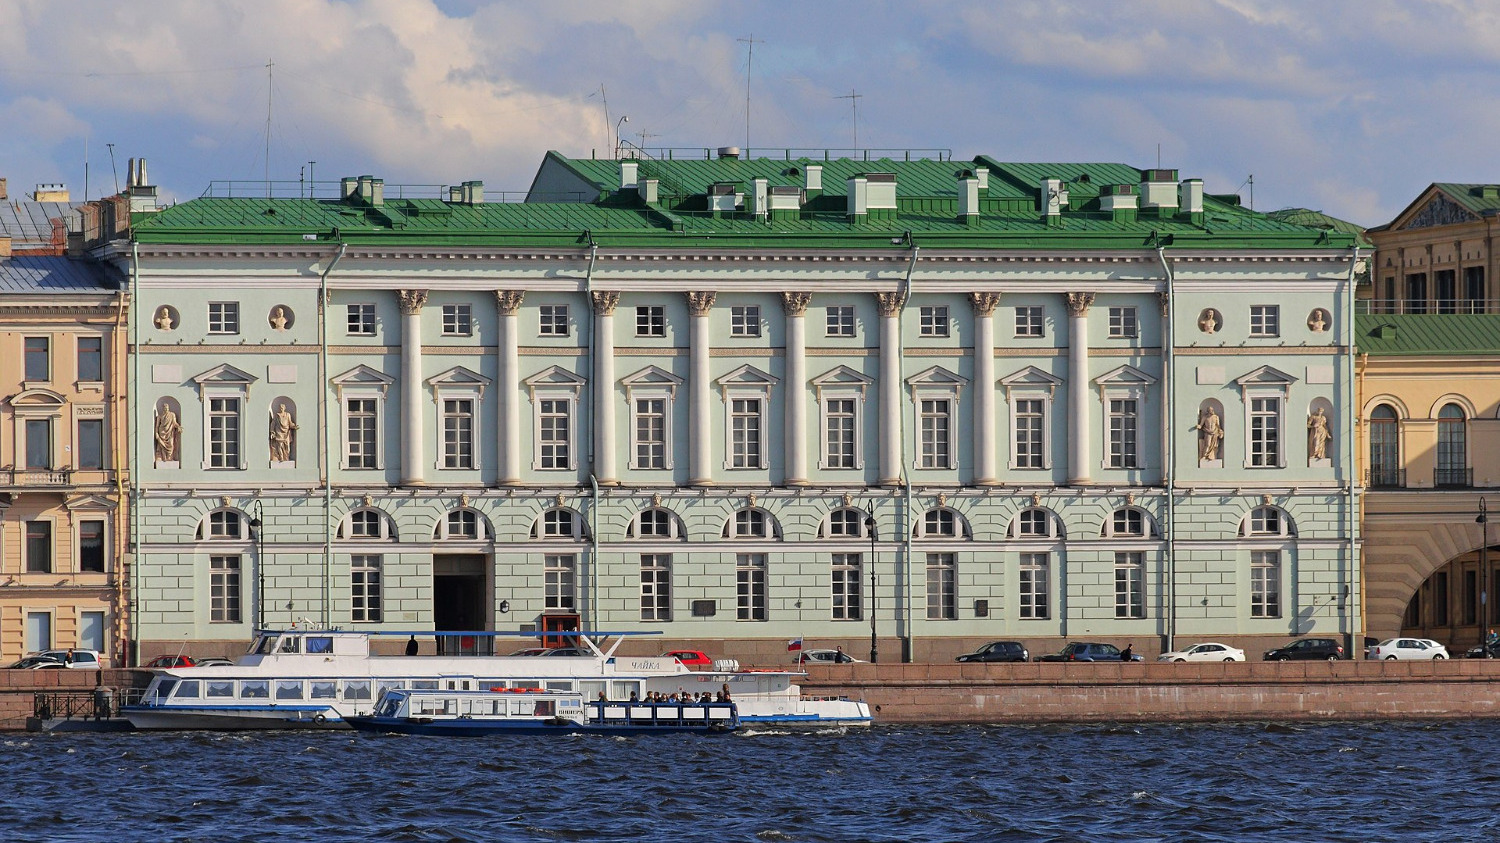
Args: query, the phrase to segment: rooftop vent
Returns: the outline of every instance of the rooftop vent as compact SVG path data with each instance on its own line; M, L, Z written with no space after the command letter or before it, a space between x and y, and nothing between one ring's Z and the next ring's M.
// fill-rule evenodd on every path
M735 146L726 146L717 149L717 156L721 159L732 159L739 160L741 153L740 148Z
M958 221L967 224L975 224L979 219L980 210L979 203L980 180L967 171L960 171L958 183L959 206Z
M1068 206L1069 199L1066 185L1060 178L1050 177L1044 177L1040 180L1039 191L1039 196L1041 207L1046 224L1050 226L1061 226L1061 211Z
M809 197L820 195L823 189L822 181L823 169L822 165L814 164L808 164L805 168L805 174L804 187Z
M733 213L742 201L742 196L738 191L738 185L730 182L713 183L709 188L707 198L708 210L715 213Z
M449 202L455 204L476 205L483 204L483 181L466 181L457 186L448 187Z
M625 160L620 161L620 189L624 190L637 187L638 181L639 163L635 161Z
M341 179L341 192L346 202L357 202L370 205L383 205L384 184L382 179L378 179L370 175L362 175L358 177L345 177Z
M1203 199L1203 184L1201 179L1186 179L1179 184L1179 211L1187 215L1193 224L1202 224L1204 212Z
M1477 187L1474 192L1481 198L1488 199L1500 199L1500 185L1487 184Z
M1100 196L1100 209L1111 214L1112 220L1116 222L1134 222L1137 217L1137 203L1136 184L1107 184L1102 186Z
M1143 171L1140 195L1140 208L1157 209L1164 213L1174 212L1178 206L1178 171L1174 169L1149 169Z

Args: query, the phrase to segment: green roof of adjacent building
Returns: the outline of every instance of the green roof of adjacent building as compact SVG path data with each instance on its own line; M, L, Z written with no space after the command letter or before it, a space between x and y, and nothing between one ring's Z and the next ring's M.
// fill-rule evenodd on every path
M1309 227L1343 232L1354 236L1358 244L1363 248L1369 248L1374 245L1369 239L1365 228L1354 223L1331 216L1319 211L1301 208L1289 208L1270 212L1268 216L1276 220Z
M1174 208L1141 208L1132 215L1102 210L1100 197L1107 185L1138 185L1152 173L1171 181L1170 196L1177 197L1176 171L1147 171L1112 163L1005 163L983 156L967 161L938 158L767 158L639 159L639 178L656 180L657 201L647 204L636 188L621 188L621 160L573 159L550 151L526 202L459 201L456 195L410 198L409 191L391 187L379 203L346 194L344 198L223 197L209 194L136 219L132 235L141 243L287 243L305 241L408 243L413 245L562 247L583 245L718 248L890 248L895 237L924 247L1009 249L1168 248L1350 248L1357 235L1341 228L1280 219L1241 207L1236 196L1204 195L1202 213L1190 214ZM757 216L745 210L711 212L708 197L715 185L732 184L736 193L751 191L756 178L787 191L796 187L796 209ZM872 173L894 176L896 207L858 216L848 214L847 180ZM988 188L981 191L976 215L960 219L960 179L988 170ZM1068 206L1050 222L1041 213L1040 179L1058 178L1068 196ZM537 189L540 182L575 184L578 190L561 202ZM821 166L823 190L802 191L809 165Z
M1359 314L1356 318L1356 347L1359 352L1377 356L1500 354L1500 314Z

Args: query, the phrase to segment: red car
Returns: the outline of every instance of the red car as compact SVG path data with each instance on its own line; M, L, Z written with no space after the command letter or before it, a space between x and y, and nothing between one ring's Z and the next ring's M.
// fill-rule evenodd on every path
M685 650L677 650L661 654L665 657L669 657L674 658L681 663L685 665L700 665L707 666L712 665L712 661L706 654L701 651Z
M196 666L196 662L190 657L183 655L173 655L166 654L155 657L141 666L148 669L161 668L176 668Z

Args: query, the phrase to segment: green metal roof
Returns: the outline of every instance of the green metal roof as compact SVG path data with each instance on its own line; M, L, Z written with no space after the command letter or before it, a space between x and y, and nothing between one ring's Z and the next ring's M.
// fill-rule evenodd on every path
M1142 208L1134 221L1118 221L1099 209L1098 191L1104 184L1139 183L1143 171L1125 165L1102 163L1006 164L983 156L971 162L936 159L770 159L640 160L640 177L661 179L662 200L648 207L633 190L619 190L620 161L569 158L552 151L542 166L561 167L597 189L595 201L461 204L437 198L403 198L391 187L383 204L371 207L357 200L204 196L139 219L132 233L142 243L283 243L311 240L461 246L574 246L589 242L607 246L677 246L703 248L891 248L893 238L908 235L922 247L1018 249L1158 248L1347 248L1355 242L1352 234L1279 220L1206 195L1202 218ZM703 197L712 184L765 178L771 185L802 186L809 163L823 166L823 195L808 198L799 211L760 219L743 212L711 214ZM846 180L852 176L878 172L896 175L898 209L855 220L846 216ZM958 174L982 166L991 172L976 220L958 221ZM1050 225L1040 216L1038 198L1041 177L1064 179L1071 201L1058 222Z
M1356 318L1356 346L1359 352L1381 356L1500 354L1500 314L1359 314Z
M1343 232L1355 236L1360 247L1369 248L1373 245L1367 236L1365 228L1354 223L1331 216L1319 211L1301 208L1288 208L1270 212L1268 216L1276 220L1309 227Z
M1453 201L1478 216L1483 215L1485 211L1500 211L1500 185L1489 184L1435 183L1433 186L1443 191Z

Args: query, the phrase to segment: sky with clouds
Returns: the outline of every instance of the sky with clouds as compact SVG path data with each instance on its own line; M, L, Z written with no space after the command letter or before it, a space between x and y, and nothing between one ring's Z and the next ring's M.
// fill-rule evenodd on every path
M213 181L327 181L368 172L392 184L436 185L483 179L487 195L526 190L546 150L609 157L620 138L646 147L946 150L959 159L985 153L1009 161L1104 161L1176 168L1214 192L1241 192L1259 211L1305 206L1372 227L1389 221L1431 181L1500 182L1483 140L1500 118L1500 6L1492 0L799 0L731 3L714 0L150 0L0 0L0 169L15 200L41 183L64 182L76 198L113 192L131 157L147 158L149 178L172 200L195 198Z

